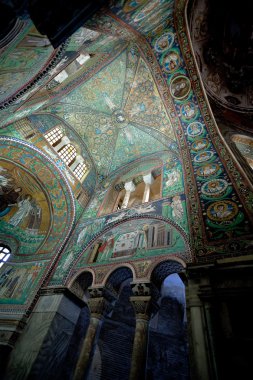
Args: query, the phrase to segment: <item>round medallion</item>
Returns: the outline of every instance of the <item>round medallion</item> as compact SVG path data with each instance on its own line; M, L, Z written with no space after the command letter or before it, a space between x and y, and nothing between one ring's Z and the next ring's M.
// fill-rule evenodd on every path
M213 157L214 153L211 151L205 151L203 152L198 154L194 157L194 161L198 163L204 162L209 160Z
M187 132L188 136L193 137L195 137L201 135L203 132L203 124L202 124L199 122L194 122L190 124L189 124L187 128Z
M220 168L218 164L212 164L208 163L200 167L197 171L197 175L201 177L208 177L214 175L218 172Z
M155 50L160 53L161 53L171 48L172 45L174 41L174 34L173 34L169 32L167 33L162 35L156 42L155 46Z
M180 100L184 99L188 96L191 89L191 84L189 78L183 75L178 75L172 79L170 85L170 92L173 98L177 99L175 100Z
M121 129L125 128L128 124L129 121L127 116L124 110L119 109L114 111L111 117L112 117L112 119L113 125L120 129Z
M161 64L166 72L169 73L171 73L178 69L180 65L180 58L178 52L174 50L169 50L171 51L166 53L162 56L161 60Z
M202 185L201 190L201 191L203 194L211 197L215 197L220 196L225 193L226 190L228 186L228 182L226 180L220 179L214 179L212 180L211 180Z
M208 144L209 144L207 139L203 138L201 139L199 139L192 143L191 148L193 151L197 152L206 148L207 148ZM188 127L189 129L189 126ZM188 133L188 130L187 131Z
M197 109L196 105L192 102L188 102L181 106L181 111L182 119L186 121L187 121L191 120L195 118L197 114Z
M227 221L233 219L235 215L237 215L238 211L238 207L235 202L234 202L227 200L225 201L218 201L213 203L208 207L207 211L207 215L210 220L219 222L222 221Z

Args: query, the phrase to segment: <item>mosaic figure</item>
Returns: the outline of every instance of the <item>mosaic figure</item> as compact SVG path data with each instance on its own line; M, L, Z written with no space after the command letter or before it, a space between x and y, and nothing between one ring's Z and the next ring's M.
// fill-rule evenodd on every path
M212 158L214 153L210 151L206 151L198 154L194 157L194 161L198 163L201 162L207 161L211 159Z
M197 170L197 174L202 177L207 177L213 175L217 173L219 169L219 166L216 164L212 164L208 163L208 164L202 166Z
M100 247L99 246L98 252L100 255L100 260L103 261L107 260L109 257L110 252L113 250L114 244L114 236L110 233L109 235L108 233L106 240L104 240Z
M172 199L171 205L172 209L172 216L177 219L181 219L184 213L182 202L180 196L174 196Z
M170 90L172 97L173 97L178 100L180 100L186 98L190 92L191 86L189 79L187 77L180 75L172 79L170 86Z
M187 132L188 136L189 136L193 137L201 135L203 132L203 125L201 123L197 122L192 122L194 123L189 124L187 128Z
M12 217L10 218L9 223L10 224L16 227L17 226L28 216L33 209L32 203L31 202L32 198L31 195L28 194L23 197L20 198L17 203L18 209Z
M180 59L178 53L175 51L170 52L170 53L165 55L162 60L162 65L163 65L166 72L170 73L175 71L179 67L180 63Z
M181 114L183 119L187 121L191 120L195 118L197 114L197 110L195 104L191 102L189 102L183 105L182 104L181 110Z
M208 140L206 139L202 139L195 141L192 145L192 150L197 151L199 151L206 148L208 145Z
M166 172L167 178L166 182L165 183L167 187L172 186L177 182L179 181L180 177L180 172L176 169L172 170L171 172L167 173Z
M227 221L233 219L234 217L238 212L238 207L235 202L229 201L220 201L214 203L209 206L207 210L207 214L210 220L217 221Z
M220 179L217 179L206 182L201 188L201 192L206 195L212 196L213 197L222 195L226 190L228 186L228 184L226 180Z
M157 52L161 53L169 49L170 49L173 44L174 40L174 35L171 33L167 33L163 35L156 41L155 48Z

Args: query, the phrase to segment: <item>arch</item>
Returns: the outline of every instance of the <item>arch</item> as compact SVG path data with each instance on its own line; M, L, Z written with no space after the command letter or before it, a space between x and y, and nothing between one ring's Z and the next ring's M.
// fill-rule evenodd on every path
M86 268L88 269L82 269L77 272L73 276L66 284L68 288L72 288L71 287L76 280L84 273L88 273L87 272L91 274L92 276L92 284L88 286L90 286L94 284L95 274L94 270L90 268Z
M15 165L30 176L37 185L41 192L45 194L50 214L52 215L50 228L47 231L42 243L36 248L36 252L29 253L34 254L38 252L43 253L58 253L68 238L72 230L75 216L75 203L73 193L67 179L61 170L57 166L51 158L37 148L26 142L15 138L0 137L0 141L2 157L3 162L9 165ZM63 217L62 211L64 207L66 212ZM50 240L48 238L50 232ZM51 181L54 177L54 182ZM11 154L11 161L9 158Z
M154 284L159 290L161 286L166 277L167 277L171 274L178 273L182 272L185 268L181 263L176 260L167 260L161 262L155 266L154 267L152 271L150 279L153 284Z
M118 263L118 264L114 266L109 270L104 278L102 284L101 282L101 286L105 286L110 277L113 273L114 272L119 269L124 267L127 268L132 271L132 277L134 282L136 279L136 273L134 268L133 265L132 265L128 263Z
M72 283L69 289L80 298L83 299L88 288L89 287L90 287L93 282L93 276L91 272L89 271L84 271L78 275Z
M106 280L105 283L105 288L110 287L111 289L111 287L117 292L118 292L122 283L126 280L133 277L133 273L131 269L129 267L122 265L117 268L113 268L115 269L108 275Z

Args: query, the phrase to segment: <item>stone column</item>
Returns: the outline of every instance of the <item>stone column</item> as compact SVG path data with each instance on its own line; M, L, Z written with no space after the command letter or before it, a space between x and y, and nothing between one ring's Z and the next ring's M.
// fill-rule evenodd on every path
M151 297L150 292L149 284L139 283L141 284L132 284L133 296L130 297L130 301L131 301L135 310L136 316L136 324L134 341L131 361L130 380L136 380L145 378L146 357L147 347L148 328L149 316L149 305Z
M54 147L57 152L58 152L66 145L70 143L70 141L68 137L66 136L64 136L58 144Z
M150 189L151 185L154 181L154 179L152 175L152 173L150 173L146 175L143 175L143 180L145 184L145 187L142 202L143 203L149 202L150 193Z
M88 301L88 305L90 310L90 321L85 338L84 339L78 361L76 367L74 375L74 380L79 380L83 379L89 364L90 356L93 346L98 327L103 316L105 301L102 295L103 288L89 288L90 298Z
M190 331L192 358L190 358L191 366L194 373L194 380L210 380L210 370L208 353L207 338L207 333L206 335L207 328L205 318L204 310L204 306L202 301L199 296L200 288L200 281L196 279L188 279L188 286L186 289L186 294L187 306L189 313L189 318L188 323Z
M135 189L135 186L133 182L131 180L130 182L126 182L124 186L126 191L124 199L122 204L122 208L127 208L128 206L129 200L131 195L131 191L132 193Z

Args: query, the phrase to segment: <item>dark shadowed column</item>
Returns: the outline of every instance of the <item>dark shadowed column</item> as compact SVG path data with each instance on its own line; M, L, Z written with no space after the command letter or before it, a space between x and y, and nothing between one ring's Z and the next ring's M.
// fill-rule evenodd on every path
M130 297L130 301L131 301L135 310L136 316L136 324L134 341L132 355L130 376L130 380L144 379L145 373L146 358L147 346L148 322L149 322L149 306L151 297L149 284L140 283L138 284L132 284L132 290L134 295Z
M90 297L88 301L88 305L90 310L90 321L85 338L84 338L80 354L75 371L74 380L79 380L83 379L89 364L90 356L99 324L103 316L104 309L105 305L105 300L102 295L103 289L101 288L97 288L93 289L89 289Z

